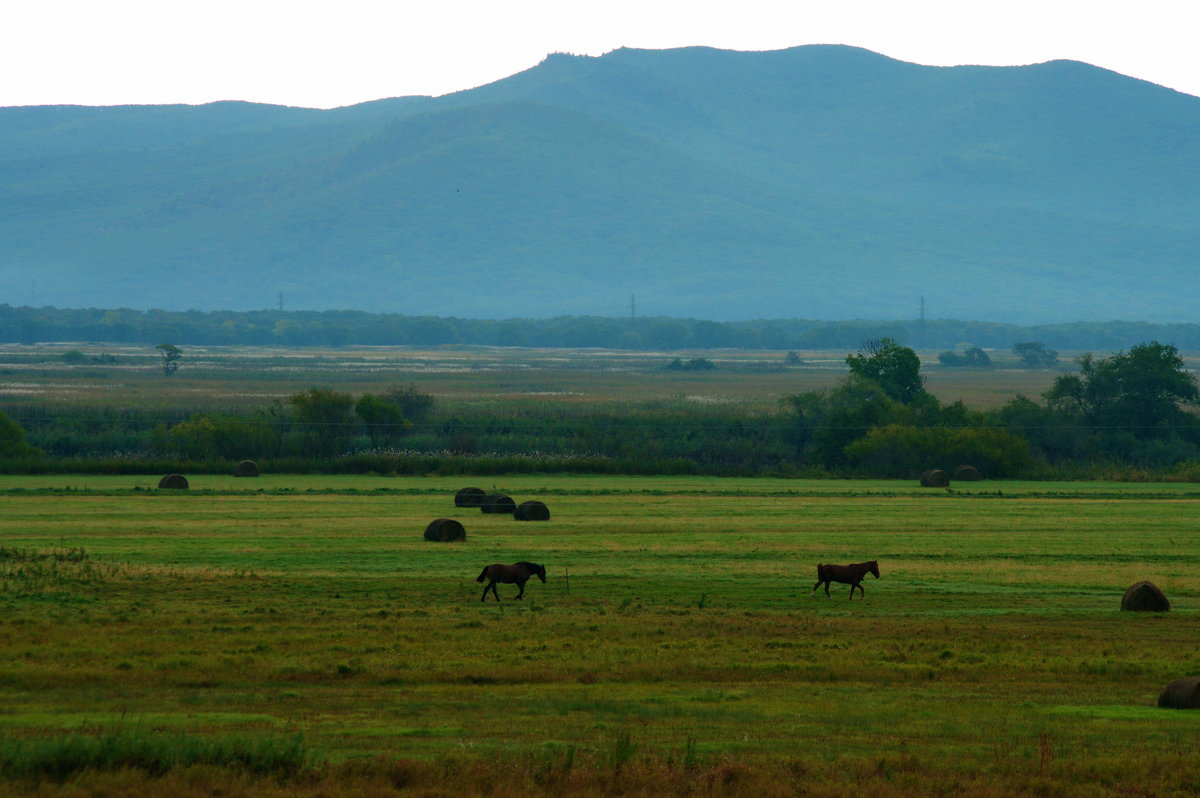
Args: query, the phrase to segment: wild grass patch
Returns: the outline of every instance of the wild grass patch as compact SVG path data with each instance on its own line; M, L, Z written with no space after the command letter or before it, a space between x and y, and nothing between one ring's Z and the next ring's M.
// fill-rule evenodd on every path
M198 765L207 765L252 773L284 776L297 774L313 760L313 755L299 734L285 737L260 734L229 734L199 735L134 727L118 727L50 736L26 737L0 736L0 776L17 779L46 779L62 782L84 771L107 771L136 770L159 776L176 769Z

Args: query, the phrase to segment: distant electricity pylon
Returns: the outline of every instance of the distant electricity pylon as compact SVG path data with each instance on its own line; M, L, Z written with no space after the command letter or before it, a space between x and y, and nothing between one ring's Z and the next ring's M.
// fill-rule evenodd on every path
M920 297L919 312L919 327L918 331L919 345L924 346L925 344L926 320L926 308L924 295Z

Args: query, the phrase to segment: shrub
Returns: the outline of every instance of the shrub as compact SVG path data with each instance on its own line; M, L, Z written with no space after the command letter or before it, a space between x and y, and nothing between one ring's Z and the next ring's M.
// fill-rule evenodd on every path
M716 365L706 358L701 357L690 359L684 362L681 358L676 358L663 367L668 370L679 371L704 371L716 369Z
M36 455L36 451L25 442L25 431L4 412L0 410L0 457L9 458L29 458Z
M960 354L953 351L947 351L939 354L938 359L942 365L950 367L965 367L986 368L992 365L991 359L986 352L978 347L971 347Z
M246 457L261 458L269 456L274 453L278 445L275 434L269 426L256 419L243 417L196 414L186 421L167 427L161 425L155 428L152 434L155 449L162 454L173 454L196 460L213 459L239 460Z
M929 427L925 428L893 424L871 430L861 439L849 445L846 450L850 462L861 471L875 476L911 477L933 466L951 472L957 463L974 462L981 471L994 476L1015 476L1029 468L1033 461L1026 439L1001 429L986 427L971 428Z

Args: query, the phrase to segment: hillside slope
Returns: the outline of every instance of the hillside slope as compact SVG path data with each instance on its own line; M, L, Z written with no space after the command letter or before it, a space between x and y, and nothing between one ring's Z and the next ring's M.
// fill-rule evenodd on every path
M1020 67L922 67L846 46L810 46L759 54L692 48L664 51L619 50L598 58L559 55L498 83L439 98L400 98L329 111L229 103L198 107L0 108L0 302L29 303L35 282L39 304L250 309L273 305L281 292L289 306L491 317L621 313L632 293L647 313L720 319L912 317L920 295L936 315L1030 323L1119 317L1163 321L1195 319L1200 303L1186 291L1200 245L1200 99L1071 61Z

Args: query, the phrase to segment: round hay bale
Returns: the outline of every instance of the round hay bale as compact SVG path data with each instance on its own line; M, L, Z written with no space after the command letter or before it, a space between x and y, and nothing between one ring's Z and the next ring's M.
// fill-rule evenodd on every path
M1187 709L1200 709L1200 677L1185 677L1174 681L1167 685L1159 696L1157 704L1160 708Z
M978 481L982 478L979 472L974 466L968 465L960 465L954 470L953 479L956 481Z
M514 514L516 507L514 500L508 496L500 494L489 494L484 496L479 505L482 512L489 514Z
M1130 586L1125 592L1122 598L1121 607L1122 611L1143 611L1164 612L1170 610L1170 602L1160 588L1148 581L1142 581Z
M466 539L465 529L459 521L446 518L438 518L431 522L424 531L424 537L425 541L446 542L462 541Z
M550 518L550 513L546 505L540 501L533 500L524 502L515 508L514 519L521 521L548 521Z
M235 477L259 477L260 471L256 463L251 460L243 460L237 464L234 474Z
M189 488L188 480L184 476L177 474L170 474L161 478L158 484L158 488L163 489L176 489L185 490Z
M458 491L455 496L455 506L460 507L478 507L486 494L482 489L471 487L467 487Z
M950 479L946 472L939 469L931 469L922 473L920 480L921 485L927 487L948 487L950 483Z

